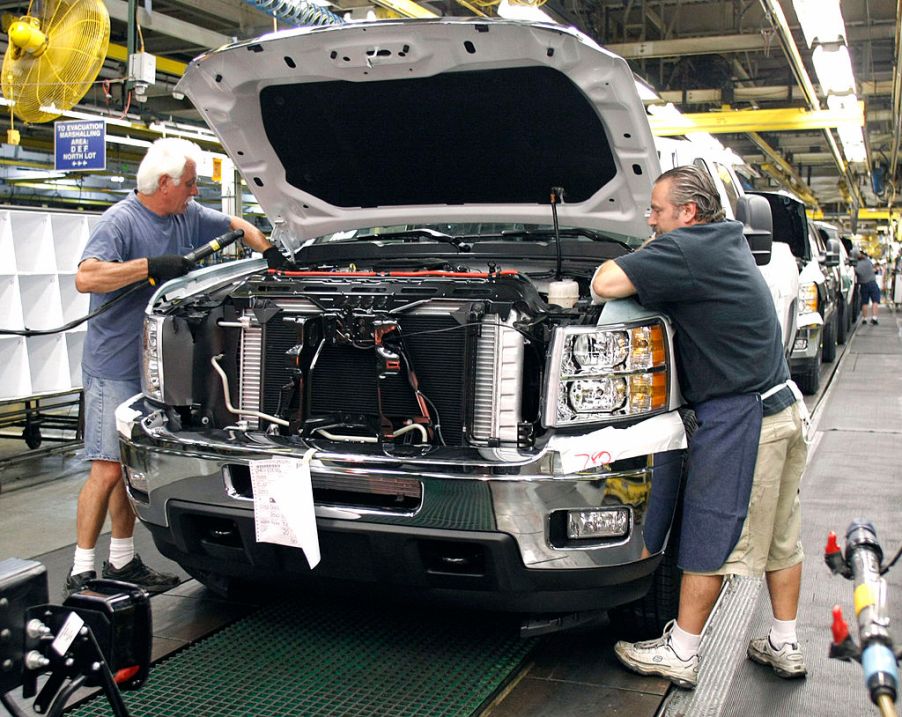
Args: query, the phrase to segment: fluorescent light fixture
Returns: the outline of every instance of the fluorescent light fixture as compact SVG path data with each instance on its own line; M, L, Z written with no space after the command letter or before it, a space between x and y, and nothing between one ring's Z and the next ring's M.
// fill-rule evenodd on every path
M534 5L522 4L518 2L511 2L508 0L501 0L497 7L497 12L498 16L508 19L538 22L555 22L549 15L540 8Z
M826 100L826 104L831 111L838 113L849 114L848 120L852 120L854 116L861 115L856 94L852 93L840 95L829 95ZM861 122L863 123L863 116L861 116Z
M862 131L861 127L854 124L841 124L836 128L838 133L846 160L851 163L865 163L867 160L867 153Z
M113 118L98 114L94 114L72 110L61 110L52 104L50 105L43 105L39 107L40 111L50 114L57 114L61 116L76 119L81 119L93 121L100 120L104 121L108 124L125 127L132 127L132 123L128 121L117 118Z
M150 147L152 143L149 141L131 138L132 137L123 137L112 135L107 135L106 140L109 143L120 144L139 147Z
M810 48L816 43L823 44L845 42L845 27L843 18L841 13L839 0L793 0L793 5L807 43Z
M833 94L842 94L856 91L854 75L852 69L851 61L847 47L839 46L829 50L823 46L816 46L812 53L812 60L821 86L822 94L826 95Z
M40 180L57 179L65 176L65 172L53 170L34 170L26 168L16 168L11 167L0 170L0 177L7 181L31 181Z
M159 122L152 122L148 128L150 131L157 132L166 136L175 136L191 140L218 143L219 141L215 134L201 127L191 127L185 129Z
M660 102L661 98L651 86L645 82L637 78L634 78L635 85L641 100L645 102Z
M867 152L862 127L863 118L859 121L842 122L836 127L846 160L850 163L865 163L867 159ZM857 96L853 94L839 96L835 95L828 96L827 101L828 108L832 111L837 112L859 113Z

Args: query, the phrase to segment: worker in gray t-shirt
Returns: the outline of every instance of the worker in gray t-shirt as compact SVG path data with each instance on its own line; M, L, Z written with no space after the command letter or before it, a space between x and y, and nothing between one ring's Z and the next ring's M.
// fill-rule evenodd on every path
M876 279L876 270L869 256L860 251L855 268L856 279L859 286L862 308L863 323L868 323L868 307L870 304L870 323L874 325L878 324L877 314L880 301L880 289Z

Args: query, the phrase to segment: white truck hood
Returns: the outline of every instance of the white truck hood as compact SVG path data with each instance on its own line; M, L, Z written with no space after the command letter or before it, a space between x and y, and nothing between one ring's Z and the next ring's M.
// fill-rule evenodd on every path
M648 235L645 213L658 162L645 111L627 64L575 30L553 25L466 19L445 19L353 24L279 32L211 51L193 61L175 90L188 96L220 139L270 220L292 250L308 238L346 229L404 224L485 222L551 224L551 187L563 187L565 194L558 213L561 225L599 230L635 241Z

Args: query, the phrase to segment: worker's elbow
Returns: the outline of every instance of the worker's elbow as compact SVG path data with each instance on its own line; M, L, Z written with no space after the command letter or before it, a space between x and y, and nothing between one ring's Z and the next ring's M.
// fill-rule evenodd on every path
M90 293L90 290L88 282L83 272L79 271L75 276L75 284L76 290L80 293Z

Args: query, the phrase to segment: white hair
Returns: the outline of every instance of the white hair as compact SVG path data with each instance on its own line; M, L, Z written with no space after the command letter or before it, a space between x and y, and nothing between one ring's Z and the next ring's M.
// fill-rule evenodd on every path
M197 168L200 164L203 151L194 143L185 139L168 137L156 140L148 149L138 168L137 175L137 188L140 193L148 195L153 194L157 191L160 178L165 175L171 177L175 186L180 183L187 162L191 160Z

